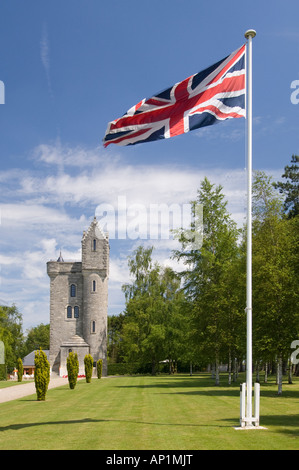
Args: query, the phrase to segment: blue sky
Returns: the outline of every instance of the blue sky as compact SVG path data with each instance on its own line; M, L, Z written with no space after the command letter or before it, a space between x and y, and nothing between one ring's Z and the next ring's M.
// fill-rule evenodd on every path
M0 299L8 304L15 303L23 314L24 329L49 321L49 282L46 272L46 261L58 258L60 248L65 259L80 259L81 235L104 203L116 208L120 202L126 200L127 208L137 203L148 209L151 204L187 204L194 198L204 175L216 184L222 184L232 216L240 226L244 221L246 200L245 119L236 119L174 138L137 146L103 148L102 141L108 122L119 117L137 102L201 70L226 56L245 42L244 33L249 28L256 29L257 35L253 42L253 167L279 178L294 153L299 153L298 132L299 105L291 103L291 83L299 79L299 59L298 1L214 1L213 5L200 1L159 0L143 1L68 0L34 1L11 0L0 5L0 80L5 84L5 104L0 105L1 212L0 239ZM125 304L120 285L128 280L127 257L138 244L155 244L155 258L160 262L176 267L169 255L174 245L172 240L111 239L109 314L121 312Z

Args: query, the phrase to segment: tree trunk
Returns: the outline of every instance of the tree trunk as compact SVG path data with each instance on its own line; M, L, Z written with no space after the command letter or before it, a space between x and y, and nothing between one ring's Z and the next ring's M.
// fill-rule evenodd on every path
M231 385L232 373L232 362L231 355L231 351L229 348L229 353L228 370L228 384Z
M259 361L257 361L256 366L256 382L259 383L260 383L260 372Z
M281 353L278 358L277 366L278 374L277 372L278 384L278 394L279 396L282 395L282 362L282 358Z
M214 379L215 379L215 363L213 363L211 369L211 378Z
M288 365L289 363L288 374L288 383L291 384L293 383L292 378L293 369L293 365L291 361L291 359L289 359Z
M238 375L238 365L237 358L234 358L233 369L233 382L235 383L237 379Z
M220 385L219 370L219 363L218 354L216 355L215 372L215 385L218 386Z
M268 373L268 364L266 361L265 366L265 372L264 383L267 383Z

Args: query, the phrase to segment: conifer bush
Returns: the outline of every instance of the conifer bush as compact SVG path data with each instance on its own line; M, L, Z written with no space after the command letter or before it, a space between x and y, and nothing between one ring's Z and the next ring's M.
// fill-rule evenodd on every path
M37 396L37 401L43 401L46 399L46 395L50 379L50 365L48 361L45 353L41 349L35 352L35 371L34 375L35 385Z
M89 354L88 354L84 357L85 375L86 379L86 383L90 383L91 382L93 367L93 357Z
M99 359L97 362L97 376L99 380L102 376L102 371L103 363L102 359Z
M77 353L73 353L73 351L69 352L69 356L67 358L67 368L69 385L70 389L74 389L76 385L79 369L79 363Z
M17 372L18 378L18 382L22 382L24 370L23 367L23 363L21 358L18 358L17 361L17 366L18 374Z
M0 381L6 381L7 379L6 365L4 364L0 364Z

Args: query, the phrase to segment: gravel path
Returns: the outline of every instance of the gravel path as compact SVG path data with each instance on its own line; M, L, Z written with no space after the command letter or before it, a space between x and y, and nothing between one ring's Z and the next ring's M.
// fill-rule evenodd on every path
M27 395L31 395L36 393L35 385L34 380L33 382L21 384L17 384L14 386L3 388L0 389L0 403L10 401L27 396ZM68 378L54 377L56 378L51 378L49 384L48 389L55 388L64 385L68 383Z

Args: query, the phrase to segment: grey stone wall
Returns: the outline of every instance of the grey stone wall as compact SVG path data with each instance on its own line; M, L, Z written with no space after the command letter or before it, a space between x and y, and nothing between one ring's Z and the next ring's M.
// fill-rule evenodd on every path
M93 357L95 362L99 359L103 359L103 376L107 371L107 320L108 298L108 283L109 261L109 245L108 236L102 232L95 219L94 219L87 232L84 233L82 240L82 263L83 285L84 320L83 331L83 336L85 340L90 346L90 353Z
M47 271L50 278L50 352L49 359L53 372L65 371L65 356L67 349L63 344L67 344L69 349L71 349L72 338L77 337L76 342L78 346L78 336L87 344L95 362L99 359L103 359L103 376L107 371L107 325L108 293L109 245L108 236L102 232L95 218L87 231L83 233L82 244L82 262L51 261L47 263ZM76 295L71 297L71 284L75 285ZM68 319L68 306L73 315ZM82 369L82 354L80 353L80 369ZM75 319L75 306L79 315Z

